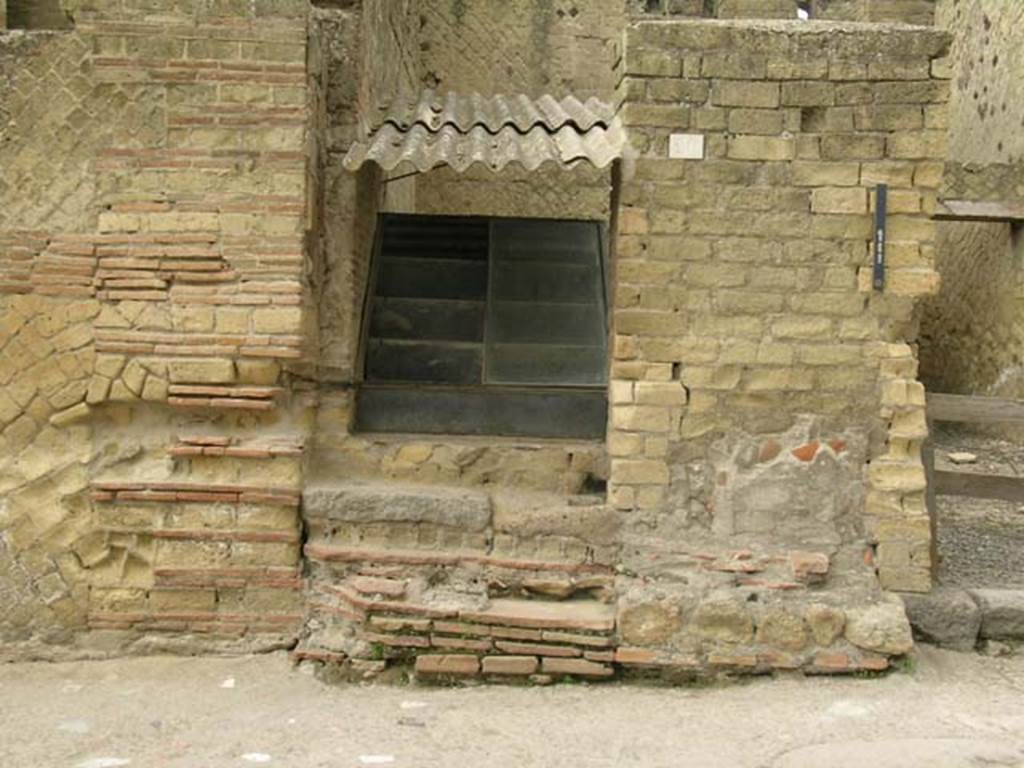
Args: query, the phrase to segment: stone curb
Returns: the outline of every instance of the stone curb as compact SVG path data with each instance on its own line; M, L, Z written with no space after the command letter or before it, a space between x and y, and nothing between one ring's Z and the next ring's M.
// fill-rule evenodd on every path
M984 588L964 589L939 587L926 594L900 593L916 639L954 650L973 651L981 640L1010 641L1024 640L1024 589L1006 589Z

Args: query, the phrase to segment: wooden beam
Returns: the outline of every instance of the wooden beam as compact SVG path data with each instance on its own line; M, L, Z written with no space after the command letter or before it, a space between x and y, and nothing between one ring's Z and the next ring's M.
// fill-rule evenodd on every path
M1000 398L930 393L927 396L927 416L930 421L985 423L1024 424L1024 401Z
M1024 203L1018 202L1000 202L957 200L944 200L939 202L932 218L939 220L1020 223L1024 222Z
M935 470L933 477L935 492L939 495L965 496L974 498L993 499L1024 503L1024 478L1015 476L944 470Z

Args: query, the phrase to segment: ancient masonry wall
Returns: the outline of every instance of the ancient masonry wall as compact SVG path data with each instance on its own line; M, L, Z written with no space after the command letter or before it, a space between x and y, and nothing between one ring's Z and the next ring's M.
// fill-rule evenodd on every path
M625 16L623 0L600 0L582 3L517 0L497 5L486 0L425 3L419 37L421 53L420 76L423 86L463 93L502 94L524 94L536 99L548 93L558 99L572 95L584 101L592 96L612 103L616 80L614 68L619 57ZM550 166L531 173L513 165L497 174L479 166L461 174L445 168L419 176L416 183L416 208L422 213L608 219L611 181L609 171L583 166L570 172Z
M612 1L574 16L554 12L550 28L529 24L550 4L524 0L508 18L516 20L507 34L482 19L495 9L487 3L366 3L361 11L321 11L316 17L325 52L326 130L325 188L321 267L318 283L321 352L318 377L325 384L317 417L316 450L311 453L311 470L316 477L356 477L434 483L518 485L531 490L574 492L589 474L606 476L601 445L543 446L505 444L469 439L374 438L350 433L355 401L351 386L358 378L358 337L377 211L388 209L389 195L402 182L388 183L370 166L355 177L341 166L341 160L360 130L356 118L361 101L387 107L396 93L433 85L442 90L543 93L543 81L560 71L549 63L534 71L539 56L520 52L536 44L563 62L580 42L591 53L600 37L602 52L613 23L621 36L621 15L608 17L595 11L613 8ZM608 172L585 167L568 171L546 168L532 174L512 166L498 174L477 167L462 175L440 168L412 179L404 210L434 213L607 219L609 213L610 181ZM575 63L558 87L589 87L575 75L601 81L605 99L612 101L615 81L610 53L605 52L607 67L585 68ZM453 44L457 32L466 38L458 45ZM511 72L507 80L492 74Z
M171 645L250 647L280 643L300 621L298 504L303 433L300 403L282 389L282 364L305 357L304 244L312 185L307 146L311 107L306 72L306 2L177 2L171 11L150 16L152 2L75 1L73 31L0 36L0 99L6 141L0 142L0 508L0 633L5 653L47 654L48 644L69 641L78 630L93 628L84 651L123 649L148 629L171 630Z
M820 20L872 22L899 22L930 26L934 20L936 0L809 0L803 3L796 0L626 0L630 11L636 14L684 17L703 17L727 19L795 19L799 7L808 11L811 19Z
M1024 248L1009 224L993 223L942 222L938 225L937 267L943 277L942 291L924 306L921 335L922 378L932 391L1024 397ZM944 197L1024 204L1024 90L1019 73L1024 71L1024 50L1020 45L1024 19L1024 7L1019 3L948 1L939 5L938 22L952 32L954 40L950 58L953 79L950 107L950 152Z
M857 540L875 545L881 584L889 589L929 589L929 534L919 445L927 432L914 352L904 340L914 338L913 306L939 286L933 267L934 224L929 220L942 175L948 85L940 61L948 43L944 33L885 26L875 28L769 23L648 22L631 27L627 37L624 117L637 155L624 185L615 285L610 498L636 536L636 558L669 542L734 542L742 547L814 542L837 553ZM890 184L889 269L884 293L870 290L871 188L880 181ZM705 140L704 160L667 160L669 133L699 133Z

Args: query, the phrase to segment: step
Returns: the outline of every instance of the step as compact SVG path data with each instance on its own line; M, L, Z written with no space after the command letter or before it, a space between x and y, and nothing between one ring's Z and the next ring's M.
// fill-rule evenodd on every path
M420 523L459 528L463 530L478 532L487 529L491 520L491 506L489 496L485 493L468 489L419 486L403 486L392 483L346 483L309 487L303 492L303 508L306 516L341 522L356 523L392 522L397 523Z
M417 566L456 566L477 565L521 571L584 574L609 574L615 571L610 565L594 563L553 561L495 556L469 551L441 551L434 549L408 549L356 547L336 545L326 541L314 540L306 543L304 550L306 556L312 560L325 563L368 563Z
M474 623L503 625L536 629L562 629L601 632L609 632L614 629L616 610L614 606L594 601L567 601L551 602L536 600L506 599L494 599L484 611L459 613L461 620Z

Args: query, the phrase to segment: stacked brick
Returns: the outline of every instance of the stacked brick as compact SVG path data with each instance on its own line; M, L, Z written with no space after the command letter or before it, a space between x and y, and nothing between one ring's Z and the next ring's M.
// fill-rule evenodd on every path
M856 36L831 26L679 23L635 25L627 34L623 111L638 157L623 190L614 317L610 501L622 510L663 510L674 481L668 456L701 456L710 437L735 430L777 435L791 427L797 414L816 414L838 433L861 420L885 431L890 410L881 411L880 393L892 354L890 335L909 325L915 298L935 292L939 280L932 269L934 225L930 220L942 174L948 89L940 59L948 42L943 33L892 27L858 28ZM884 293L872 293L870 282L873 186L889 184L889 262ZM668 160L669 135L694 132L704 137L704 160ZM872 477L906 472L905 463L921 466L913 449L898 463L873 463ZM888 587L921 588L921 581L890 576Z
M303 619L297 486L302 446L293 438L244 440L216 435L184 436L168 449L183 479L159 481L96 480L92 484L91 498L96 511L95 552L91 558L89 628L136 633L167 632L205 636L214 641L244 638L254 643L284 642L296 633ZM266 480L278 478L280 485L265 485ZM235 482L220 480L231 473ZM202 478L217 478L216 482L200 482Z
M356 670L373 670L365 663L377 660L384 662L415 657L415 671L422 676L464 676L525 677L539 675L602 678L613 676L615 609L594 600L557 603L516 599L497 599L469 605L443 604L406 599L407 581L385 576L357 575L339 583L324 586L313 608L323 616L341 617L355 627ZM295 656L325 661L343 661L348 657L343 653L303 648Z
M305 240L314 167L308 163L307 2L177 3L171 12L152 16L152 3L92 0L75 4L75 29L61 34L6 36L0 42L6 142L0 158L0 453L4 503L3 566L20 585L0 597L3 636L14 641L87 628L107 630L107 650L127 645L148 633L194 638L192 647L250 647L285 644L301 623L300 533L301 437L271 439L263 427L279 435L291 428L293 403L280 385L282 364L303 358L310 317L304 302ZM211 423L211 436L177 440L178 426L198 416Z
M708 674L802 669L814 673L880 672L890 667L890 656L905 653L912 644L899 601L883 600L844 611L812 592L826 581L830 559L822 553L794 551L781 558L745 551L719 556L701 552L691 555L705 573L717 573L755 590L776 589L803 595L786 603L749 604L713 596L696 606L670 599L674 586L662 584L661 600L634 599L633 580L599 572L566 574L549 570L514 573L511 565L480 561L477 578L466 580L465 563L387 550L377 558L354 558L327 579L321 565L314 572L311 594L312 617L294 658L335 665L358 678L376 676L390 667L412 666L421 680L479 676L545 682L565 676L596 680L625 675L677 679Z
M93 211L83 210L83 219L96 221L94 232L0 231L0 292L98 299L104 308L95 323L97 352L135 357L154 376L172 359L194 357L222 371L213 382L208 374L193 380L170 377L171 384L266 384L248 379L242 370L229 370L232 360L288 360L302 356L304 233L306 226L307 160L306 34L304 20L263 20L240 26L213 19L204 24L119 20L83 14L76 34L89 41L93 52L83 63L93 91L82 98L85 108L112 88L134 88L133 98L166 104L162 112L150 115L148 130L99 147L90 162L97 197ZM164 400L172 394L165 386L151 388L147 400Z

